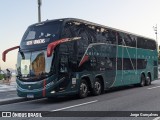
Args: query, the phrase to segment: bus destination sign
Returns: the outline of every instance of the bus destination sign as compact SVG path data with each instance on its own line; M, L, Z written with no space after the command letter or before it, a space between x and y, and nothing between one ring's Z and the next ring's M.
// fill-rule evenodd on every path
M31 45L40 44L44 44L45 43L45 39L38 39L36 40L31 40L26 42L26 45Z

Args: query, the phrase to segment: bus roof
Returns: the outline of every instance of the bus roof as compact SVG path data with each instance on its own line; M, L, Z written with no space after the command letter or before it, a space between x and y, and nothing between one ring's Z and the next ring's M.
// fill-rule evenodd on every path
M118 29L103 25L95 23L80 19L76 18L61 18L63 19L59 19L49 20L43 21L39 23L36 23L32 25L31 26L39 24L48 23L46 22L60 21L68 22L69 21L74 21L79 22L90 25L101 27L106 28L120 32L127 33L125 34L129 34L139 37L143 37L143 38L152 40L156 42L154 39L147 37L137 34L133 33Z

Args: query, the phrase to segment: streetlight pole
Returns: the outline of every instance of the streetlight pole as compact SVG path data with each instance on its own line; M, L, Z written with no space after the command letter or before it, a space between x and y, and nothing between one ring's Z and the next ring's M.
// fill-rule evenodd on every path
M158 42L157 39L158 41L157 32L157 23L155 27L154 25L153 27L156 37L156 42Z
M156 46L159 54L159 49L158 42L157 29L157 23L155 27L154 25L153 27L156 37L156 44L157 42Z
M41 10L42 0L38 0L38 22L41 22Z

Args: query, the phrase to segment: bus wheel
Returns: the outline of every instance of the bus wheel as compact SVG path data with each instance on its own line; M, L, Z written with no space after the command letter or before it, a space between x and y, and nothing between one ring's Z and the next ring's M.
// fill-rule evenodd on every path
M143 87L145 84L145 80L146 82L145 77L142 73L141 77L141 81L139 85L141 86L139 87Z
M145 83L146 87L147 86L151 84L151 80L150 76L147 76Z
M96 78L95 81L93 91L93 95L100 95L102 91L102 83L99 78Z
M79 91L79 98L83 98L87 97L88 93L88 89L89 89L86 81L84 80L86 79L82 79L80 84Z

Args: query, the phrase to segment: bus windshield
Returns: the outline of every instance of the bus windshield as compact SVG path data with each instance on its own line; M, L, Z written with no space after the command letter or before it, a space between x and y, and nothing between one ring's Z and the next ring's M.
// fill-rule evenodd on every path
M30 52L22 53L24 52L19 52L18 54L17 71L18 77L24 80L31 79L29 80L37 79L35 80L39 79L42 79L48 76L49 74L50 76L53 57L53 54L51 57L47 57L47 52L46 50L42 50L40 51Z
M36 50L37 48L37 50L42 48L47 47L48 44L54 41L59 39L61 24L62 26L62 21L50 21L52 22L37 23L39 24L32 25L29 27L28 28L23 36L23 38L22 38L20 47L22 50L25 49L32 49Z
M57 34L58 36L59 30L60 22L50 22L48 23L40 23L36 25L32 26L29 27L25 33L23 37L23 41L38 39L49 38L54 38Z

